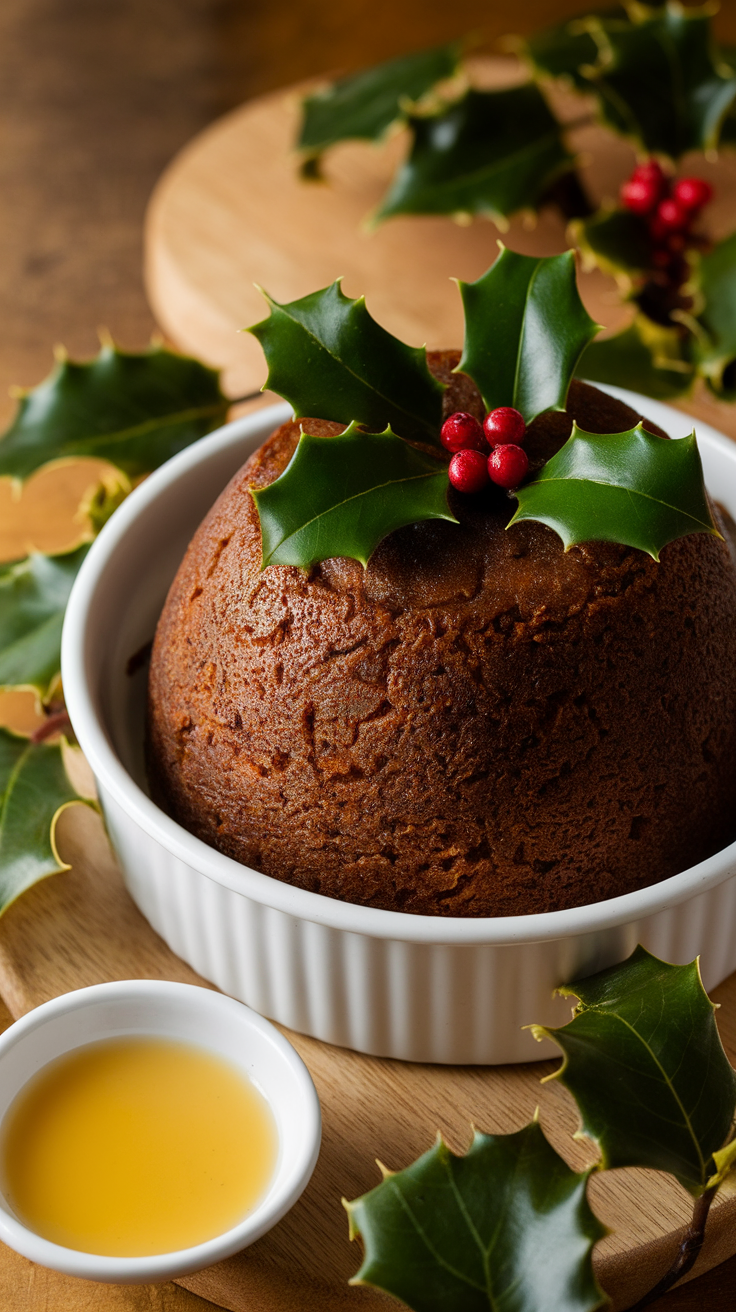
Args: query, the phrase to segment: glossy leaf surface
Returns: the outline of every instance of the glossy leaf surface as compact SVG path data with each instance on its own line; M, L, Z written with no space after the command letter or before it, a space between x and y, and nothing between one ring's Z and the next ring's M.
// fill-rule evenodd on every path
M263 348L269 368L266 386L292 403L296 417L317 417L349 425L352 421L378 431L389 425L401 436L439 445L443 387L429 372L424 349L410 348L382 328L368 313L364 298L351 300L342 293L339 281L292 303L280 304L267 297L271 316L250 329Z
M563 1050L564 1062L557 1076L573 1094L580 1110L584 1132L599 1145L605 1167L641 1166L670 1172L694 1195L700 1194L716 1168L711 1155L722 1148L730 1132L736 1104L736 1078L721 1045L714 1017L715 1009L702 986L696 961L681 967L662 962L639 946L626 962L559 990L580 1000L569 1025L552 1030L535 1027L535 1034L552 1038Z
M695 434L678 440L667 440L648 433L640 424L631 430L615 434L590 434L573 425L572 434L561 450L544 465L534 481L518 490L519 505L508 526L522 520L535 520L546 524L561 536L566 550L576 543L595 540L614 542L641 549L658 561L660 551L670 541L697 531L718 535L707 500Z
M673 2L662 6L637 8L635 21L603 19L598 30L603 57L590 83L598 96L603 120L611 127L634 140L641 148L677 159L688 150L709 150L718 143L721 122L736 100L736 74L719 60L713 47L711 29L711 6L689 10Z
M701 294L704 300L704 306L699 318L707 338L698 337L696 345L700 366L714 392L729 400L736 400L736 232L717 245L712 252L701 257L699 278Z
M302 435L295 453L283 474L266 488L253 492L261 523L263 567L273 563L304 568L328 558L346 556L365 564L380 540L395 529L435 517L456 522L447 504L448 479L447 466L415 449L388 430L379 434L365 433L352 423L344 433L328 438Z
M338 141L349 139L380 139L394 122L406 116L407 107L421 98L440 81L452 76L457 66L461 48L459 42L401 57L339 80L304 99L302 127L298 143L298 149L317 154Z
M564 410L569 385L582 351L598 330L578 296L574 252L550 257L530 257L504 249L489 270L474 283L459 283L465 311L465 343L458 369L470 375L480 390L487 409L510 405L520 410L528 424L544 410Z
M448 214L481 215L502 219L522 209L535 209L547 188L558 176L573 169L574 161L563 141L562 130L538 88L533 84L492 92L473 90L437 115L409 118L414 140L408 159L398 172L378 212L378 220L401 214Z
M589 262L594 262L606 272L613 274L639 274L652 268L652 245L646 222L642 217L624 209L617 209L606 212L600 211L590 219L576 222L573 226L574 238Z
M34 687L41 698L46 698L59 676L61 634L64 615L71 587L89 548L86 544L71 552L53 556L35 553L21 560L0 565L0 687L22 685Z
M586 347L576 369L577 376L590 381L623 386L657 399L668 400L688 393L694 378L694 367L691 359L690 338L677 329L657 325L640 313L626 329L606 339L594 341Z
M66 776L60 745L35 744L0 728L0 914L24 891L43 878L67 867L59 859L55 844L55 827L60 813L70 804L82 801Z
M387 1176L376 1188L347 1206L352 1237L361 1235L366 1259L352 1283L372 1285L393 1294L417 1312L591 1312L605 1301L592 1272L591 1249L605 1231L585 1199L588 1173L574 1173L549 1144L535 1121L513 1135L485 1135L477 1132L466 1156L455 1156L441 1140L407 1169Z
M527 38L521 45L521 52L532 65L534 72L543 77L568 79L580 91L590 94L591 88L589 80L581 70L589 70L598 64L600 56L599 45L584 20L573 20L547 28Z
M125 353L105 344L95 359L84 364L61 359L45 381L22 396L15 420L0 440L0 473L21 480L46 463L70 457L93 457L107 460L133 478L149 472L223 422L229 405L219 388L218 374L197 361L157 347L138 354Z

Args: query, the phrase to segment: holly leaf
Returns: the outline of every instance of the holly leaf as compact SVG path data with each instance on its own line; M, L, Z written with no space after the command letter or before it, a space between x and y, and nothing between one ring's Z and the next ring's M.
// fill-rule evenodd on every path
M691 387L695 374L691 353L692 338L679 328L669 328L655 324L642 314L638 314L627 328L609 338L594 341L587 346L577 365L576 375L588 381L623 386L657 399L668 400L686 394Z
M607 1233L586 1202L588 1172L574 1173L549 1144L536 1120L512 1135L487 1135L476 1132L466 1156L455 1156L438 1135L437 1144L405 1170L386 1174L382 1183L357 1200L345 1204L349 1217L351 1239L360 1234L366 1254L362 1265L350 1284L371 1285L394 1295L417 1312L590 1312L607 1301L592 1272L592 1246Z
M95 805L80 797L70 782L64 767L61 744L34 743L0 728L0 914L27 889L42 879L68 867L60 859L56 848L55 831L59 816L71 804Z
M736 1105L736 1077L722 1048L714 1017L715 1008L702 987L697 960L683 967L664 963L639 946L626 962L558 990L579 999L570 1024L556 1029L534 1026L535 1037L549 1037L563 1050L564 1062L552 1078L559 1078L577 1099L584 1133L600 1147L603 1168L638 1166L671 1172L693 1196L702 1193L714 1172L713 1154L721 1150L729 1135Z
M546 524L561 536L566 550L577 543L594 540L614 542L643 550L658 561L660 551L669 541L698 531L720 536L709 507L695 434L675 441L651 435L639 423L632 429L618 434L591 434L573 425L572 434L561 450L544 465L534 481L518 490L519 505L508 526L523 520L535 520Z
M22 396L16 418L0 440L0 474L22 481L46 463L71 457L93 457L107 460L133 478L146 474L224 421L229 404L219 388L218 374L197 361L156 346L142 353L127 353L105 343L96 358L84 364L60 358L48 378Z
M500 255L490 269L474 283L459 283L465 312L465 343L457 371L469 374L481 392L486 407L512 406L521 411L527 423L546 410L564 410L570 382L581 354L598 329L580 301L576 283L575 258L572 250L558 256L536 257L522 255L501 247Z
M19 685L33 687L42 701L46 701L59 679L61 634L64 615L71 588L90 546L84 544L73 551L56 555L32 554L23 559L0 566L0 688Z
M396 528L434 518L457 522L446 501L449 484L447 466L406 444L389 429L379 434L363 432L353 422L343 434L325 438L303 434L291 461L281 476L266 488L252 491L262 527L262 568L274 563L304 568L329 558L346 555L365 565L380 540Z
M648 271L652 268L652 243L647 224L642 217L624 209L614 209L609 211L600 211L590 219L575 221L571 226L572 236L582 252L587 264L595 264L605 272L614 276L622 274L630 278Z
M539 77L568 80L579 91L590 94L591 89L589 79L582 70L588 71L599 63L600 55L599 45L591 31L588 19L568 21L545 29L519 42L519 53L530 63L534 74Z
M406 117L408 110L439 82L454 75L461 55L462 43L454 43L400 57L339 80L302 100L303 118L297 148L312 155L317 155L338 141L349 139L379 140L394 123Z
M736 99L736 73L716 55L711 32L712 7L708 4L697 10L670 3L660 6L638 5L631 10L633 21L609 19L591 23L591 32L596 35L604 55L597 67L590 72L590 87L597 94L602 118L614 130L632 139L641 149L677 159L688 150L712 151L718 144L721 123Z
M424 348L410 348L382 328L367 312L364 296L353 301L343 294L339 279L330 286L289 304L279 304L265 293L271 317L248 329L262 344L269 370L265 386L291 402L296 417L312 416L347 424L352 421L378 431L390 424L401 436L439 445L443 387L429 372Z
M699 316L699 323L703 331L695 339L699 367L713 392L727 400L736 400L736 231L701 258L699 272L699 287L704 306Z
M545 191L557 177L574 169L574 160L564 144L562 129L536 85L532 84L489 93L470 89L464 97L434 116L411 116L408 121L414 137L409 157L398 172L377 213L377 221L400 214L426 214L485 215L503 224L508 216L522 209L536 210Z

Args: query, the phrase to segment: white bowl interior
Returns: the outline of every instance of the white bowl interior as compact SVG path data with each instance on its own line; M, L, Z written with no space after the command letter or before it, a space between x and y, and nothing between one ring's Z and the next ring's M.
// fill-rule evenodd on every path
M0 1036L0 1122L27 1081L56 1057L99 1040L125 1036L157 1036L189 1044L220 1056L245 1074L266 1098L275 1119L279 1148L273 1179L264 1197L231 1231L194 1248L145 1258L120 1258L81 1253L58 1246L26 1229L0 1191L0 1237L23 1254L48 1266L100 1280L141 1280L167 1277L203 1266L252 1242L273 1225L295 1201L309 1179L318 1155L320 1136L320 1107L311 1077L293 1048L272 1025L242 1004L208 989L162 981L124 981L96 986L65 995L35 1010Z

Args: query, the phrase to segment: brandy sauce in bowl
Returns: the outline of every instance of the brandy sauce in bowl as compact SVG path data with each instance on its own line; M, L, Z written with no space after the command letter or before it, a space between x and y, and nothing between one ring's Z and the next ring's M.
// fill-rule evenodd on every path
M248 1245L274 1225L302 1193L316 1162L320 1138L319 1104L310 1076L294 1049L270 1024L238 1002L206 989L159 981L122 981L79 990L39 1007L0 1036L0 1238L30 1259L77 1276L119 1282L145 1282L164 1279L206 1266Z

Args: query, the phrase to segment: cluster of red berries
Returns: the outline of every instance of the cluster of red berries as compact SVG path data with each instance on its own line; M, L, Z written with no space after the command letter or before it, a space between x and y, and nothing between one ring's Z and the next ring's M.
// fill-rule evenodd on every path
M696 177L687 177L673 181L656 161L648 161L637 166L628 180L622 184L620 195L623 206L647 221L652 244L652 265L681 282L687 271L683 266L683 253L688 245L697 244L697 239L693 237L692 226L701 211L712 199L713 189L706 180Z
M453 454L449 467L450 484L460 492L475 493L482 491L490 481L509 490L517 487L528 472L529 465L528 458L521 445L526 435L525 421L519 411L511 407L499 407L488 413L482 424L467 412L454 412L443 424L440 435L442 443Z

